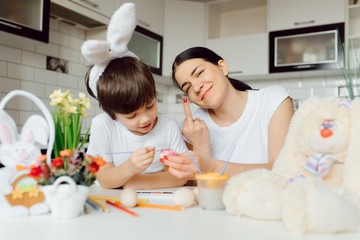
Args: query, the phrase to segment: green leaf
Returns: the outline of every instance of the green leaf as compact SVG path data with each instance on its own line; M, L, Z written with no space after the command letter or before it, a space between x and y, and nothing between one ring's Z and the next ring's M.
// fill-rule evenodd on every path
M90 126L87 130L87 131L83 139L82 140L81 144L80 144L79 148L82 148L83 146L86 142L88 138L90 131Z

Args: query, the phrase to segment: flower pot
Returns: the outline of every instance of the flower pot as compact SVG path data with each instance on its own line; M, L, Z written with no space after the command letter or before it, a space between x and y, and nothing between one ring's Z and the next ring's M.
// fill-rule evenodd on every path
M77 185L71 177L65 176L60 176L52 185L44 186L43 189L47 202L49 204L52 216L57 219L64 219L73 218L78 216L82 214L84 209L84 205L89 191L89 186ZM60 184L64 182L69 184Z

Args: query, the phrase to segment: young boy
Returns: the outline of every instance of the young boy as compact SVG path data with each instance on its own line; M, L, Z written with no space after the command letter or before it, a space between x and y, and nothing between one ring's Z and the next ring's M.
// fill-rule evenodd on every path
M164 170L164 166L159 160L159 150L170 148L179 153L186 152L186 147L177 123L172 119L158 115L157 108L155 83L149 68L141 61L132 57L124 57L112 60L107 66L97 84L97 98L87 84L89 94L98 99L100 107L106 112L95 117L92 121L89 146L87 153L93 156L102 156L107 163L98 171L97 178L102 187L106 188L129 187L137 189L173 187L185 185L185 181L177 179Z
M121 187L139 189L175 187L184 185L186 181L178 179L165 170L164 166L159 160L159 154L161 150L169 148L180 154L187 150L177 123L172 119L158 115L157 109L155 81L148 66L140 60L131 52L127 50L127 44L136 25L135 12L135 6L131 3L125 3L113 15L108 28L107 41L101 41L89 40L82 45L82 54L94 65L88 72L86 76L86 84L89 94L96 99L105 113L100 114L92 120L90 139L87 153L93 156L102 156L107 163L98 171L97 180L103 188L116 188Z

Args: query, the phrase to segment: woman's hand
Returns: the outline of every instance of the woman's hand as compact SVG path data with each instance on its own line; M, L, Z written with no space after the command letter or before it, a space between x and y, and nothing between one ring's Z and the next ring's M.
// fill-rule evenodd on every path
M193 147L193 150L197 152L197 153L205 158L210 158L211 156L210 136L208 128L206 124L202 119L198 118L193 119L188 99L184 97L183 104L185 116L185 121L184 119L182 133L190 143Z
M195 166L187 153L180 153L182 154L174 155L169 155L165 156L165 158L164 165L168 166L168 171L174 176L180 179L189 180L191 180L195 179L195 174L199 172L198 171L197 167ZM192 154L192 157L197 164L200 168L201 170L200 158L194 152L190 151L189 150L189 154Z
M146 148L142 148L132 153L128 161L130 166L130 170L135 174L143 172L146 169L150 166L154 159L155 153L155 147L144 147Z

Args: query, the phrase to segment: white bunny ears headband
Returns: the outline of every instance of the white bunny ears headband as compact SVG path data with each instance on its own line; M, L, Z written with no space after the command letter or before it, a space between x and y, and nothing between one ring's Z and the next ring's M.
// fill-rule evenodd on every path
M81 48L82 53L86 59L88 61L94 65L89 74L89 87L97 98L97 83L109 62L114 59L128 56L138 58L133 52L129 51L127 45L131 38L136 26L135 3L124 3L112 16L108 26L106 40L89 40L85 41Z

